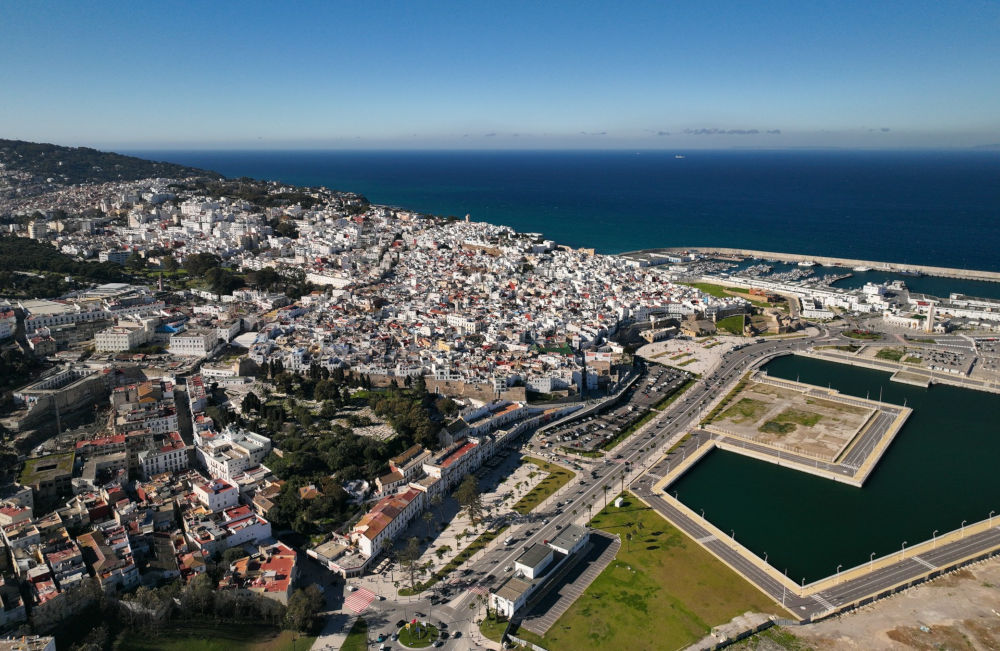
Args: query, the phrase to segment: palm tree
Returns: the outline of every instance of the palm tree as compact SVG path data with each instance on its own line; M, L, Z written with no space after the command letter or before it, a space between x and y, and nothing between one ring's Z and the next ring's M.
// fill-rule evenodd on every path
M422 516L422 518L425 523L425 528L428 539L431 537L431 533L430 528L431 522L433 522L435 518L433 513L427 510Z
M605 505L604 503L605 509L607 506L607 494L611 487L608 483L603 486Z

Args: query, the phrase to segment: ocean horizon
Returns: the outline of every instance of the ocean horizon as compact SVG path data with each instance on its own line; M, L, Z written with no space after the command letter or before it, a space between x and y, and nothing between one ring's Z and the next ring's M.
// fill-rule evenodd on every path
M881 151L828 149L790 150L353 150L132 150L127 154L205 168L233 177L245 176L307 186L320 186L363 194L373 203L396 206L430 214L452 216L507 225L521 232L538 232L557 242L611 254L632 250L676 246L716 246L994 271L1000 270L1000 227L1000 152L989 150L927 150Z

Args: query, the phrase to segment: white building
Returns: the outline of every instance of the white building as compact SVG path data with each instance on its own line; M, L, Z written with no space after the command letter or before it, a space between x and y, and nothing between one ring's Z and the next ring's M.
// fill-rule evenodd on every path
M238 504L239 498L239 490L233 485L221 479L213 479L211 482L193 486L193 493L202 504L212 512L218 512Z
M151 334L149 330L144 327L133 327L112 326L95 334L95 351L100 352L119 352L131 350L148 342Z
M200 357L206 356L216 345L218 338L217 332L213 330L192 330L174 334L170 337L169 352L174 355Z
M176 473L188 468L189 464L188 448L181 438L179 432L173 431L163 436L158 437L151 448L139 452L138 456L142 471L143 477L148 478L160 473L167 472Z

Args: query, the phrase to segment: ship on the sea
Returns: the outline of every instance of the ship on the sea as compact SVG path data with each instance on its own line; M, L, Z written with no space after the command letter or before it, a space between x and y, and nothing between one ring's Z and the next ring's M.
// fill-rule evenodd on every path
M869 267L863 266L858 266L853 268L853 271L858 272L867 272L873 270Z
M901 275L913 277L919 277L924 276L922 272L914 270L901 270L897 272Z
M811 267L816 265L815 261L809 260L805 260L798 262L798 266L803 267Z

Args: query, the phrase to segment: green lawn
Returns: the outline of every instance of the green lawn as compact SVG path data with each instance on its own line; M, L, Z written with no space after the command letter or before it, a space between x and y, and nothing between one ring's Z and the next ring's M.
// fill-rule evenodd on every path
M875 357L878 359L882 359L896 362L900 361L906 351L894 348L883 348L877 352Z
M543 501L567 483L576 474L561 467L533 457L525 457L525 461L533 463L549 474L545 478L514 505L513 509L522 514L528 514Z
M856 330L845 330L842 334L847 337L860 340L876 340L881 338L881 333L871 331L854 329Z
M368 627L366 621L362 618L358 618L352 627L344 643L341 647L341 651L366 651L368 639L367 634Z
M426 626L421 625L416 627L404 627L399 630L399 640L400 645L412 648L422 648L430 646L434 641L438 639L439 633L436 627L430 625Z
M503 620L499 620L492 618L485 618L480 624L480 630L483 636L496 642L501 642L501 637L505 631L509 621Z
M704 293L719 298L726 298L732 296L725 290L728 289L722 286L708 283L684 283L691 287L698 289Z
M781 608L630 494L626 493L623 508L607 507L591 521L593 527L622 535L622 546L616 558L541 640L521 629L516 635L540 644L551 651L568 651L580 649L679 649L696 641L708 633L711 628L747 611L779 613ZM624 539L627 532L633 533L631 544Z
M735 335L742 335L744 327L744 315L736 315L727 317L716 322L716 326L717 330L728 332Z
M120 648L124 651L307 651L316 638L267 626L200 622L186 623L175 623L155 635L146 630L130 630L124 637Z

